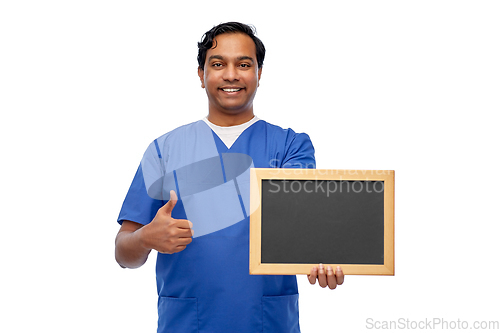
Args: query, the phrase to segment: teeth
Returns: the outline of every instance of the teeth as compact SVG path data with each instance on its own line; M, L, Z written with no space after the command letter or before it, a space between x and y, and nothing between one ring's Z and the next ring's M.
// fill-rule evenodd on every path
M228 92L236 92L241 90L241 88L236 88L238 89L222 89L223 91Z

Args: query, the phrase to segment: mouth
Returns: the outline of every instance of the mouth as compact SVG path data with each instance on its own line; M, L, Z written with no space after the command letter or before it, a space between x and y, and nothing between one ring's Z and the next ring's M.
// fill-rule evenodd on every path
M219 89L225 92L231 93L238 92L242 90L243 90L243 88L239 88L236 87L232 88L221 88Z

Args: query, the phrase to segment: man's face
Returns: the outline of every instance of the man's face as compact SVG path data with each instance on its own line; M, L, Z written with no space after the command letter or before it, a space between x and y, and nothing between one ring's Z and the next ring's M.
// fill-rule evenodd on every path
M217 43L216 47L208 50L203 71L199 67L198 72L202 85L206 90L209 102L209 110L210 116L222 117L230 115L253 116L253 101L259 82L261 71L258 67L256 56L256 50L254 42L248 35L241 33L226 33L214 37Z

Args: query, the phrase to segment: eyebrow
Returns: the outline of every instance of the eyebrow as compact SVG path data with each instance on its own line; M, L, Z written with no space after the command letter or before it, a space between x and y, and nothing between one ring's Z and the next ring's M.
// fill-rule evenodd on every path
M236 58L238 59L236 60L240 61L245 60L249 60L253 63L255 63L255 62L253 58L248 56L241 56ZM208 60L209 62L214 59L223 60L224 60L224 57L220 55L211 55Z

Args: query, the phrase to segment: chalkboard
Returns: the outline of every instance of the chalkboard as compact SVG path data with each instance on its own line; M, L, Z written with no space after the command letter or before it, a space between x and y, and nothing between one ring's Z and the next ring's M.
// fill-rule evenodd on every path
M345 274L382 275L394 275L394 171L386 170L265 169L264 169L251 169L250 270L250 274L308 274L312 267L322 263L326 265L341 266Z

